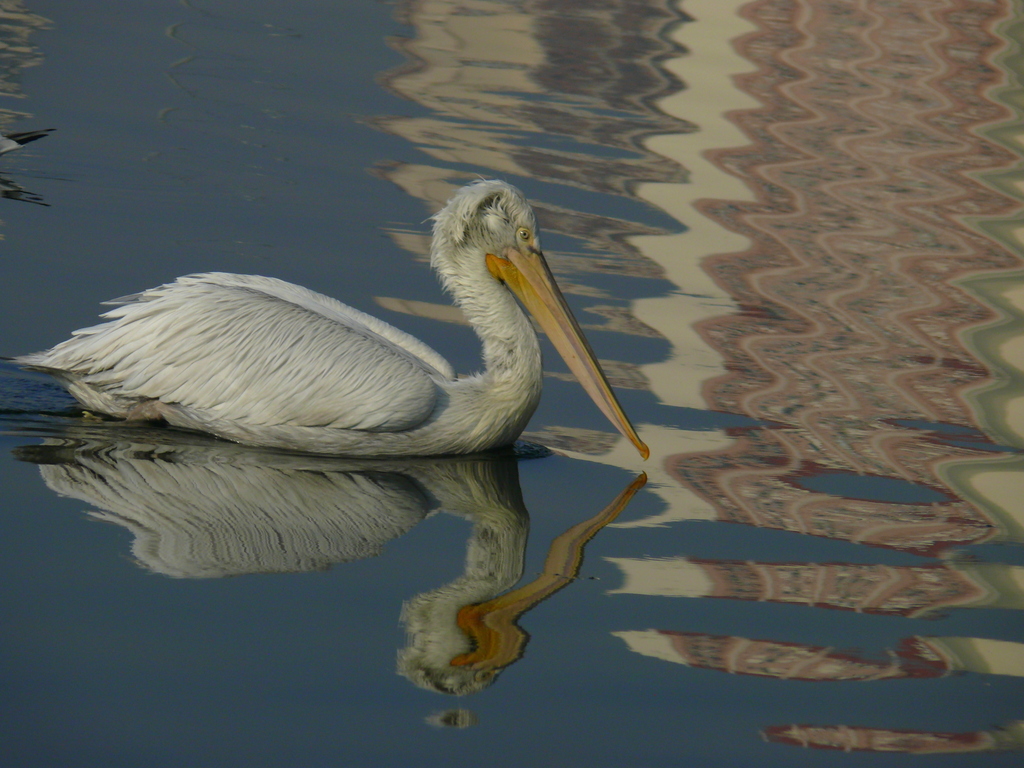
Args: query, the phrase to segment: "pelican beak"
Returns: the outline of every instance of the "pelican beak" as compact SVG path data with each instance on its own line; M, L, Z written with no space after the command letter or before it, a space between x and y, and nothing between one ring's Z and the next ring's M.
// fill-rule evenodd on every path
M508 248L503 257L488 253L485 261L492 276L501 281L514 293L542 327L572 372L596 404L621 434L631 441L645 460L649 457L649 448L642 442L622 409L577 321L572 314L541 252L532 247L522 249Z

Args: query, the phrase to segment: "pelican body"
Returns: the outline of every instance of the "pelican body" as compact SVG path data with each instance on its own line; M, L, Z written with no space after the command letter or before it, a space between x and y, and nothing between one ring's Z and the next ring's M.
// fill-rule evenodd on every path
M512 444L522 432L540 400L542 375L538 337L512 293L533 313L571 369L610 420L646 458L648 451L629 423L543 259L534 214L521 192L502 181L479 181L462 188L434 218L431 264L483 343L484 372L460 379L442 356L414 337L380 320L319 293L273 278L222 273L193 274L153 289L109 302L116 307L102 315L109 321L80 331L50 350L14 359L18 365L54 375L86 409L125 420L158 420L244 444L347 456L415 456L474 453Z

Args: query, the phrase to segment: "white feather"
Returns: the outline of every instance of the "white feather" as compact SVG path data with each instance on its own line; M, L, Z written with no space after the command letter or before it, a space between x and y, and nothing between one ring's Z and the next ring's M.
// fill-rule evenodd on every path
M51 373L87 408L121 418L161 418L172 424L244 443L323 453L355 455L421 455L473 452L510 444L522 433L539 400L542 374L539 345L531 324L507 288L488 273L485 256L515 245L517 227L537 228L533 213L521 193L503 182L481 181L462 188L435 218L432 264L483 341L485 373L457 380L451 366L428 346L384 322L320 294L272 278L216 273L198 274L113 302L105 323L75 332L72 338L47 351L16 358L17 364Z

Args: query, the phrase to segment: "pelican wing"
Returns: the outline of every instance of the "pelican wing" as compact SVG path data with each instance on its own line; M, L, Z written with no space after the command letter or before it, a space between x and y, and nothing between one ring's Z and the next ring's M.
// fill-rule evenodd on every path
M454 376L442 357L409 335L327 297L274 279L212 273L179 278L176 282L112 302L120 306L104 315L110 322L76 332L73 338L46 352L17 360L21 364L70 373L87 385L119 398L173 402L215 418L256 426L283 425L398 432L418 426L432 414L438 397L437 381Z

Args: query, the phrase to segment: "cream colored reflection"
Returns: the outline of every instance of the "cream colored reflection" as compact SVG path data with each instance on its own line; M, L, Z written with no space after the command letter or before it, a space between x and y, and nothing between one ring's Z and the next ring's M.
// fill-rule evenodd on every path
M475 0L471 3L437 0L406 5L407 21L415 30L415 37L400 44L412 64L382 76L386 87L431 110L429 115L420 117L375 117L377 127L404 138L431 157L445 164L464 164L486 169L488 173L556 180L591 189L596 183L623 191L638 179L683 177L682 170L654 156L607 157L602 153L586 154L536 141L523 141L524 135L545 136L553 124L557 133L575 135L583 142L602 143L599 137L588 136L588 125L616 133L662 132L666 125L654 111L628 124L630 116L594 115L595 108L608 112L608 104L585 95L564 95L553 101L541 79L553 47L559 42L545 24L558 22L563 13L558 9L542 10L500 0ZM571 92L575 86L569 80L587 81L584 87L605 88L610 83L584 75L578 66L556 73L561 85ZM609 34L619 34L615 8L600 8L587 12L589 22L605 25ZM621 62L610 62L616 77ZM663 26L676 21L667 13ZM630 63L650 67L647 60ZM664 30L651 29L653 37Z
M1024 505L1021 500L1024 487L1024 456L1018 454L1009 456L999 456L986 460L947 462L938 467L938 472L945 482L962 497L984 511L989 518L999 527L1000 539L1019 542L1024 540Z
M698 212L693 204L700 199L751 201L755 198L745 183L706 159L707 150L749 144L749 140L727 116L730 112L758 107L757 101L734 86L733 76L752 70L752 64L737 53L732 41L755 29L737 11L747 2L709 0L687 1L685 8L698 22L676 26L670 37L689 52L662 65L685 82L687 87L659 101L656 106L667 114L696 123L701 129L693 133L665 134L652 137L644 142L649 151L689 170L689 184L639 184L636 194L666 212L686 227L686 231L676 234L631 238L633 245L663 268L666 276L681 292L635 302L632 309L639 319L660 331L672 344L668 359L641 367L658 399L664 404L702 409L707 406L700 390L705 381L725 373L720 355L695 332L694 325L703 319L735 311L735 304L700 268L701 259L712 254L742 252L750 246L749 240L730 231Z
M893 566L846 563L766 563L672 557L668 558L605 558L622 570L624 584L608 593L672 597L729 599L784 604L914 618L923 617L954 608L994 608L1024 611L1024 567L995 563L973 563L949 565Z
M505 3L482 0L469 4L435 0L414 6L411 22L416 29L416 39L403 44L407 53L425 65L388 81L390 86L438 114L477 123L473 126L439 121L431 117L389 118L382 122L389 131L405 137L439 161L469 163L492 169L496 172L529 175L507 152L508 135L487 129L483 124L497 122L520 98L514 94L536 94L541 90L529 78L529 68L542 60L543 54L533 37L530 17Z
M1024 333L1021 322L1024 312L1024 274L983 276L964 281L965 287L999 313L997 319L967 334L965 341L972 353L997 375L993 381L970 391L967 399L979 423L994 440L1006 446L1024 447ZM1024 456L1018 455L997 455L990 458L944 462L938 466L938 474L962 497L983 510L1001 529L1002 538L1024 542L1024 506L1021 502L1021 492L1024 487ZM994 227L994 233L1010 249L1024 255L1024 227ZM1016 190L1020 196L1019 184L1024 175L1018 172Z
M798 724L768 726L762 730L762 736L766 741L813 749L838 750L845 752L876 752L890 756L894 754L913 754L928 755L1015 751L1024 750L1024 721L1013 721L993 729L961 732L890 729L843 725L829 726Z
M386 544L438 510L468 519L474 525L467 546L464 573L451 583L411 598L401 610L409 641L399 656L399 672L421 686L444 693L470 694L489 685L500 671L518 659L528 638L515 622L530 608L574 580L586 542L621 511L646 479L642 475L605 509L554 539L542 575L509 593L522 576L529 519L518 484L517 460L507 457L360 461L275 453L185 437L172 442L153 432L151 443L138 438L112 442L84 426L63 438L17 449L18 458L37 463L45 483L58 494L93 504L92 518L122 525L133 533L132 553L140 566L178 579L324 570L338 563L378 556Z
M737 674L793 680L845 682L861 682L910 678L936 678L959 672L1024 677L1024 644L983 638L957 637L911 637L899 642L899 648L875 657L861 656L847 649L837 649L798 643L651 629L653 630L612 632L633 652L668 662Z
M649 479L648 490L664 502L663 507L655 514L648 517L615 521L609 527L622 528L659 527L686 521L712 521L721 519L721 511L717 505L695 493L690 487L679 482L665 461L652 461L644 463L643 468ZM608 437L607 433L550 428L544 432L525 436L556 447L559 452L571 457L616 467L640 466L637 461L627 453L628 449L636 450L626 441ZM692 431L654 425L646 425L640 430L653 457L665 457L676 453L697 454L709 454L724 450L731 444L732 439L718 430Z
M516 6L499 0L473 0L469 3L446 0L430 0L416 4L411 10L410 24L416 29L416 39L403 41L403 50L411 57L421 61L424 65L389 81L390 85L437 114L448 114L472 121L490 122L502 115L502 110L515 106L520 98L513 94L538 94L542 90L529 76L530 68L543 61L544 53L534 38L533 19ZM415 135L412 131L402 130L403 135ZM466 94L472 94L474 98L467 100Z

